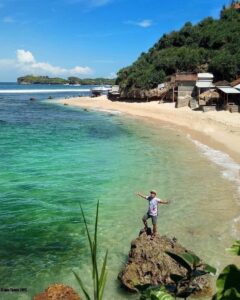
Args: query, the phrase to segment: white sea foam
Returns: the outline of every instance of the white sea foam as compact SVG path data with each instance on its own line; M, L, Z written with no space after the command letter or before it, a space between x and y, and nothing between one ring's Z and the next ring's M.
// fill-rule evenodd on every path
M221 168L221 172L223 177L237 185L238 194L240 195L240 164L236 163L229 155L221 151L213 149L203 144L198 141L194 140L189 136L189 137L199 149L200 149L204 156L205 156ZM236 216L230 223L231 229L231 233L233 237L233 238L238 239L239 237L240 223L240 216ZM240 205L240 198L238 195L237 200L237 204Z
M4 90L0 90L0 94L29 94L54 93L61 93L78 92L90 92L90 89L20 89L8 89Z
M239 239L240 223L240 216L239 216L235 218L234 218L232 222L232 233L235 239Z
M115 114L114 115L122 114L120 111L107 109L99 109L97 110L105 113Z
M236 163L229 155L221 151L217 150L214 149L195 140L191 139L198 148L200 149L204 156L205 156L217 165L221 167L222 171L221 172L223 177L233 182L237 185L239 194L240 194L240 164Z

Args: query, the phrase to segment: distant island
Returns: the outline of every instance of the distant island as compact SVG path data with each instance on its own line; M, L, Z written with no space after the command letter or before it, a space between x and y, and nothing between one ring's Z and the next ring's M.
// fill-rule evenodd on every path
M77 77L68 77L68 79L65 79L57 77L51 78L47 76L41 76L28 75L17 78L17 83L20 84L65 84L76 85L74 84L83 85L114 85L115 83L115 79L97 78L93 79L91 78L81 79Z

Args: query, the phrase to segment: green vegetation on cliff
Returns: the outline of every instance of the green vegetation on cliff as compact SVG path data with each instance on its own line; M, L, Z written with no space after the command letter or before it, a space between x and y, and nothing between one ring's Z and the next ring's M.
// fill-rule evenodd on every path
M81 79L77 77L69 77L68 79L56 78L51 78L47 76L40 76L26 75L28 76L19 77L16 81L20 84L72 84L91 85L96 85L107 84L111 85L115 84L115 79L95 78L97 79Z
M47 76L40 76L28 75L26 76L25 76L17 78L18 85L19 84L63 84L68 83L68 81L64 79L60 78L50 78Z
M222 8L220 19L206 18L194 26L188 21L178 32L174 31L169 34L164 34L158 42L146 53L142 53L138 59L131 66L121 69L118 74L117 83L123 88L129 90L138 88L143 89L149 89L154 88L160 83L164 81L167 76L177 72L204 72L208 71L213 73L216 80L231 80L235 78L237 74L240 74L240 11L232 8Z
M81 79L77 77L68 77L68 83L71 84L91 85L102 85L100 84L109 85L114 85L115 83L115 79L97 78L91 78Z

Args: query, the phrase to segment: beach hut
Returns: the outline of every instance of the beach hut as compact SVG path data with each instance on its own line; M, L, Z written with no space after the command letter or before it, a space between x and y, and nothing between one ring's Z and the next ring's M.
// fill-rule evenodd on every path
M237 89L240 90L240 78L239 78L235 80L231 83L231 85L232 87Z
M108 93L111 89L110 87L106 86L96 86L98 87L93 87L91 90L92 97L97 97L103 95L107 95Z
M231 112L240 112L240 91L237 89L230 86L217 86L217 90L220 92L221 98L221 105L225 110L229 110Z
M207 104L207 102L202 100L203 99L199 96L203 93L207 91L209 91L214 88L215 88L215 84L214 86L213 81L214 77L213 74L209 73L198 73L197 75L197 79L196 86L198 93L198 102L199 106L202 106Z
M240 10L240 2L239 1L235 1L232 6L234 9L239 10Z
M217 101L220 97L219 91L218 93L216 90L209 90L207 91L206 91L200 94L199 96L200 100L204 100L207 104L210 101L215 101L213 100Z
M176 106L177 108L181 107L188 106L190 101L192 100L195 95L195 87L197 79L197 74L193 73L176 73L178 74L173 75L171 79L172 89L172 96L173 102L175 101L177 102Z
M157 88L160 90L163 90L161 89L165 88L166 84L165 83L161 83L160 85L159 83Z
M198 99L200 107L201 107L204 112L210 111L212 110L216 110L216 108L218 104L220 97L220 93L215 90L211 89L204 92L199 95L199 99Z
M108 99L113 100L115 100L120 98L120 89L119 85L113 85L110 91L108 91Z
M221 87L220 86L226 87L227 86L231 86L231 85L228 81L224 80L216 82L215 81L215 86Z
M211 73L199 73L198 72L197 77L198 82L205 82L212 83L214 78L214 75Z

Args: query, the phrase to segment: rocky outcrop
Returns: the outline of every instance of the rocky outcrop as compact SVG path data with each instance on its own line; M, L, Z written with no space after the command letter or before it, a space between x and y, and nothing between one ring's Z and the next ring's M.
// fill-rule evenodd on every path
M81 300L81 299L77 293L70 287L62 284L56 284L49 286L45 291L37 295L32 299L34 300L77 300Z
M130 99L134 101L138 100L140 101L144 101L161 100L164 95L169 92L169 87L164 87L166 88L159 89L157 88L149 90L138 89L136 88L128 90L121 90L120 95L120 99L125 100L130 100Z
M140 234L138 238L132 241L128 262L121 272L119 274L119 279L124 287L131 292L137 291L136 286L139 285L145 285L149 284L154 285L167 285L173 283L170 277L170 274L176 274L185 276L187 271L165 252L168 251L177 254L187 252L189 251L178 243L175 238L171 239L165 236L156 235L153 239L144 232ZM211 281L209 275L205 275L198 278L197 280L198 285L201 286L201 294L209 294L211 290Z

